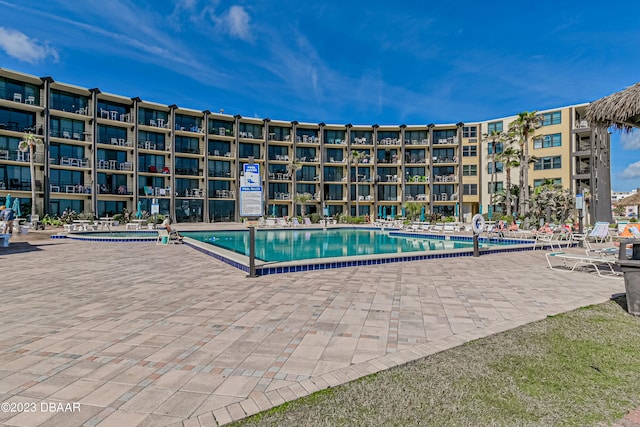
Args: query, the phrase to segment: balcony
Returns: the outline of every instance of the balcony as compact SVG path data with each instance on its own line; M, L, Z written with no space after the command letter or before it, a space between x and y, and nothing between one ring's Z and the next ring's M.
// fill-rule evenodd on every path
M434 145L457 145L458 143L458 138L454 137L448 137L446 138L439 138L436 140L434 140Z
M0 148L0 160L7 160L23 162L29 162L30 154L28 151L24 152L20 150L11 151L7 149ZM34 163L43 163L43 153L36 152L34 158Z
M132 123L131 116L130 112L123 112L116 110L109 110L100 108L99 115L100 118L127 123Z
M428 138L427 140L426 138L421 140L417 139L406 140L405 143L405 145L428 145Z
M184 197L191 198L203 198L205 195L205 191L201 189L197 188L195 189L185 189L183 193Z
M163 118L157 118L155 119L149 119L149 123L140 123L138 124L144 125L148 125L148 126L160 128L165 129L170 129L170 122Z
M176 175L191 176L201 176L203 172L203 169L188 168L176 168L175 171Z
M99 185L97 190L99 195L100 194L123 195L133 195L131 191L128 191L127 186L123 185L121 185L113 187L102 184L103 185Z
M230 178L231 176L231 171L229 170L209 170L208 172L208 176L211 177L226 178Z
M89 168L91 164L88 158L78 158L66 157L62 156L58 158L49 158L49 165L55 165L75 167L82 168Z
M413 194L415 195L409 194L404 197L405 201L426 201L428 200L428 196L427 195L423 193L418 193L420 194Z
M225 199L234 199L235 197L235 190L219 189L217 189L217 190L209 192L209 197Z
M448 157L433 157L433 163L457 163L458 158L456 157L458 156L454 156L450 158Z
M399 138L384 138L381 140L377 141L377 144L380 145L401 145L401 139Z

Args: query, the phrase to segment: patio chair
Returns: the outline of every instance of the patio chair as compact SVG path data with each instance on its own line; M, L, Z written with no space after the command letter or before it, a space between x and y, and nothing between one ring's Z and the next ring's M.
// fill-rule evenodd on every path
M300 225L299 221L297 217L293 217L291 220L291 225L294 227L296 227Z
M304 219L304 225L306 225L311 226L312 224L310 218L306 217Z

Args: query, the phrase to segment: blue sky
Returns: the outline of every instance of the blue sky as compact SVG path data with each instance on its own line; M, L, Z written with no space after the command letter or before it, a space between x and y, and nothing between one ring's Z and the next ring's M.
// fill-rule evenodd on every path
M0 67L113 93L182 107L291 121L366 124L413 124L471 122L592 101L640 81L640 26L623 14L637 9L637 1L615 1L615 10L604 8L602 2L590 1L485 2L471 1L448 2L363 0L311 2L288 0L269 1L177 0L103 1L91 0L0 0ZM614 134L612 146L612 178L614 191L626 191L640 187L640 131L629 135Z

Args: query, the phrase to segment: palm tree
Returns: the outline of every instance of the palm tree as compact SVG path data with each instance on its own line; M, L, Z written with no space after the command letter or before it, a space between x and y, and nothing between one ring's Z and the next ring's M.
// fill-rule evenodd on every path
M23 140L19 144L18 149L23 152L29 151L30 174L31 182L31 214L34 215L36 214L36 197L35 178L35 174L34 157L36 152L37 146L43 144L42 140L34 135L30 132L24 133Z
M287 166L287 170L292 178L292 194L296 194L296 171L300 169L302 166L300 162L296 160L292 160ZM295 197L292 197L292 212L291 216L296 216L295 207Z
M511 194L512 189L511 174L511 169L520 165L520 154L519 150L512 147L507 147L499 154L498 158L503 164L505 168L506 176L506 189L505 196L506 212L507 216L511 216L512 212L512 207Z
M300 193L296 194L295 198L294 198L296 202L300 204L301 208L301 216L304 217L306 213L306 203L314 197L309 193L305 192L306 193Z
M496 158L497 144L503 141L505 137L503 133L497 130L493 130L488 134L483 134L483 141L491 145L492 151L492 172L491 183L490 200L490 204L492 207L495 203L496 184L497 178Z
M356 217L359 217L359 183L358 177L359 173L358 168L358 164L362 155L360 151L353 150L351 153L351 162L355 163L355 179L356 183L355 188L356 212Z
M529 144L529 139L535 130L539 128L542 124L542 117L537 115L537 111L530 112L526 111L518 114L517 118L510 125L509 129L517 139L519 143L521 158L520 162L521 166L520 171L520 183L521 193L519 210L523 215L527 215L529 206L529 201L530 195L528 181L528 170L531 163L528 150Z

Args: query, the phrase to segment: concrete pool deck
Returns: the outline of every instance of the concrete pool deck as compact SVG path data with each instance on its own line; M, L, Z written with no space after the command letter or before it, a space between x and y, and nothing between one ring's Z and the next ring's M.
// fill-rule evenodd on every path
M328 387L334 386L480 338L579 307L603 302L624 291L623 279L607 279L585 272L564 273L547 269L543 250L399 263L273 275L247 279L245 273L184 245L157 246L152 243L105 243L43 238L38 231L14 238L8 248L0 248L3 301L0 310L0 402L35 405L36 412L0 412L0 424L20 426L102 426L221 425ZM178 230L238 228L238 225L178 224ZM41 404L79 404L80 411L42 411Z

